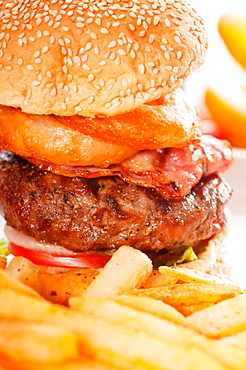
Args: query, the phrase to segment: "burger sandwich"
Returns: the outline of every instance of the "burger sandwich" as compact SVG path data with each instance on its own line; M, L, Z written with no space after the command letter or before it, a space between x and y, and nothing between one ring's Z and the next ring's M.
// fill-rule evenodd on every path
M6 220L6 231L11 253L24 256L36 263L54 266L100 268L107 262L113 252L124 244L146 252L153 260L154 264L173 264L197 259L201 255L207 260L199 265L207 272L215 271L221 261L220 249L227 222L225 208L231 194L230 187L219 174L228 170L233 162L229 143L202 134L199 129L200 121L196 108L185 95L181 86L192 71L203 63L207 48L207 39L203 21L191 6L182 0L3 0L0 4L0 145L2 149L0 164L0 202L2 214Z

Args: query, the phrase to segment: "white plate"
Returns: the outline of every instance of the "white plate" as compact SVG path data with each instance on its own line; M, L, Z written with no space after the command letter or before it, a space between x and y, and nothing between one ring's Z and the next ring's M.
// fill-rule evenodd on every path
M232 226L226 243L227 243L229 254L229 260L232 270L232 279L239 282L246 287L246 150L234 149L234 153L235 163L233 168L225 176L233 190L233 195L230 201L229 206L232 216Z
M246 287L246 150L234 149L234 153L235 163L233 169L224 176L227 178L233 189L233 195L230 201L229 205L232 215L232 226L228 237L226 241L229 253L229 261L232 271L232 279L239 282ZM4 222L0 216L0 238L4 236L3 232Z

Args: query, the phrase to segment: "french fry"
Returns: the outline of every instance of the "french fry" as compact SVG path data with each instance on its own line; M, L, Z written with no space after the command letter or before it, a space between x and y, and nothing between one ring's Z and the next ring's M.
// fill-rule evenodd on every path
M35 290L40 293L41 289L41 284L39 267L27 259L23 257L16 257L11 260L6 269L6 270L9 274L11 276L15 278L34 289Z
M75 298L71 298L70 303L72 307L80 310L84 313L100 318L104 319L115 325L121 325L134 331L146 333L162 341L168 341L175 346L181 346L185 348L193 347L203 351L214 357L225 366L231 368L239 370L245 370L246 366L246 352L237 351L230 346L219 343L216 341L207 339L207 338L183 327L166 320L161 319L152 315L137 311L137 310L122 305L112 299L107 299L99 297L79 297Z
M230 285L231 286L217 284L197 283L193 284L189 283L185 283L183 284L177 284L146 289L135 289L127 293L130 295L143 296L161 300L166 303L174 307L182 313L182 306L189 306L195 304L210 303L211 305L224 300L234 297L242 292L242 291L239 287Z
M246 330L244 330L244 331L236 333L237 334L232 334L232 335L221 338L220 341L223 343L228 343L236 347L246 351Z
M167 276L176 280L174 281L176 282L180 280L184 282L192 282L207 283L209 284L214 283L226 285L230 285L239 286L234 282L230 280L207 274L198 270L185 268L186 267L176 267L160 266L159 269L160 274Z
M243 294L219 303L215 305L193 314L186 318L185 325L209 337L217 338L234 334L241 331L246 330L246 294Z
M41 362L38 366L38 370L121 370L115 367L108 366L94 360L91 360L87 358L81 358L81 359L77 361L70 362L52 363L48 363L42 364ZM29 362L30 363L25 362L23 370L37 370L37 363ZM17 365L16 363L16 368L22 370L22 368L20 369L20 361Z
M147 256L147 255L136 249L126 246L122 246L117 250L101 272L86 290L85 295L90 296L98 296L109 297L122 294L131 289L140 287L150 275L152 271L152 262Z
M120 303L138 310L152 314L158 317L163 318L176 323L181 324L184 320L184 316L178 311L173 307L159 300L156 300L152 298L146 297L142 297L126 295L124 296L118 296L113 298Z
M56 274L44 273L40 275L40 292L43 297L54 303L58 303L60 304L67 305L69 297L74 296L79 296L83 294L87 288L95 278L98 274L98 271L94 269L95 270L84 269L84 270L60 273Z
M75 334L67 329L50 325L41 324L0 321L0 351L4 353L12 359L10 360L18 360L20 359L29 361L32 360L44 362L53 362L77 359L79 355L77 340Z
M25 296L12 290L2 289L0 292L0 316L11 319L39 322L61 326L75 332L81 345L81 350L85 351L87 355L104 362L111 366L127 370L145 370L149 369L154 370L189 370L199 368L199 370L225 370L226 368L216 360L202 350L193 346L178 346L168 341L160 340L140 331L135 331L125 327L118 326L104 320L95 318L61 306L53 305L46 301L38 300L30 296Z
M18 280L9 275L7 271L5 270L1 270L0 268L0 289L7 288L9 288L21 293L36 297L40 297L38 293L34 290L28 286L24 284Z
M0 269L5 269L7 264L7 260L6 257L0 257Z

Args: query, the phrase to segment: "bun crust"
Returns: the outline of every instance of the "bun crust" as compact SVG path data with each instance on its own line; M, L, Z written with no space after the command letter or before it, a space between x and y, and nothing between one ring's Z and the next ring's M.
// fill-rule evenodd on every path
M157 99L161 96L177 89L191 72L202 64L207 47L207 39L202 20L184 0L149 0L117 1L47 0L43 2L39 0L30 0L26 2L14 2L10 0L2 0L0 6L0 104L17 107L30 114L81 115L91 117L103 115L110 116L133 110L143 104Z
M229 227L227 226L223 228L221 232L210 239L206 248L200 253L198 253L198 258L197 260L180 265L178 266L187 268L194 269L207 273L218 276L222 278L230 279L230 268L229 264L227 260L228 253L225 244L225 240L227 235L229 231Z

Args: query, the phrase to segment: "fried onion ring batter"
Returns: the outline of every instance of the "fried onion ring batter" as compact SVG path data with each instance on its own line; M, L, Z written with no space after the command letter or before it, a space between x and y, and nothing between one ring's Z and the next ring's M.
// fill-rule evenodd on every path
M178 147L183 146L189 142L191 138L201 135L198 128L200 123L196 107L192 104L180 88L173 93L159 99L151 103L145 104L131 112L111 117L99 118L91 118L78 116L62 117L62 123L92 137L108 142L120 145L125 145L136 150L155 149L170 147Z
M136 151L127 147L104 142L79 132L62 124L56 116L32 115L24 113L19 109L5 106L0 106L0 147L13 152L23 157L32 157L39 160L48 161L58 165L79 166L89 166L93 165L102 167L106 167L110 164L120 163L126 158L130 157L136 153Z

